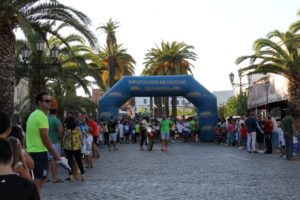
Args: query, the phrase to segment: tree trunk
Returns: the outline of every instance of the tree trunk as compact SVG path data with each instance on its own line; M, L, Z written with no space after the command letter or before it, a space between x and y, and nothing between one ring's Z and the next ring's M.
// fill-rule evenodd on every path
M174 120L177 116L177 97L176 96L172 96L172 117Z
M13 32L13 28L10 22L6 22L0 21L0 106L0 111L3 111L8 114L12 119L14 112L14 97L15 77L15 36Z
M112 88L114 84L114 64L115 64L113 56L109 55L109 80L110 88Z
M165 98L165 116L168 117L169 117L169 97L165 97L164 100Z
M162 117L162 112L163 114L162 107L162 98L160 97L156 97L157 112L157 117L160 118Z
M288 84L288 107L290 111L290 113L294 118L296 121L296 128L297 130L300 129L300 81L294 80L290 80Z
M152 119L154 115L153 114L153 97L150 97L150 116Z
M29 88L30 102L30 113L34 111L37 105L36 106L35 97L37 96L38 92L38 81L33 77L31 77L31 80L29 84L30 86L29 85L30 90Z

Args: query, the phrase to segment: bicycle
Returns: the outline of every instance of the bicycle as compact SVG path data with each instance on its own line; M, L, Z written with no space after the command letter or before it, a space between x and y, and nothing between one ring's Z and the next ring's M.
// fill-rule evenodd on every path
M150 151L153 149L153 145L154 135L153 130L151 126L148 126L146 129L146 140L147 150Z

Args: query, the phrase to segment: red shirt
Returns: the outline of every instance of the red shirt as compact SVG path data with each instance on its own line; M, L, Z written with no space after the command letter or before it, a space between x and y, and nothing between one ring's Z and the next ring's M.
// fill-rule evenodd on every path
M99 136L99 132L97 124L95 121L91 120L90 122L89 120L88 126L92 128L92 135L95 136Z
M265 120L264 126L264 130L265 134L272 134L273 126L273 124L271 120L270 119L266 119L268 120Z
M243 138L247 137L247 131L246 127L242 127L240 131L241 131L241 137Z
M220 136L221 134L221 128L217 128L219 127L215 128L215 136Z

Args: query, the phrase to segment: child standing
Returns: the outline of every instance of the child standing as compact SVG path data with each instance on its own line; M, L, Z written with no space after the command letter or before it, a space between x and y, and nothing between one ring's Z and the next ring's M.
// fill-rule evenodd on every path
M179 120L176 125L177 127L178 134L178 138L181 139L182 138L183 130L183 125L181 120Z
M241 144L240 149L246 149L247 141L247 130L244 123L242 123L241 126L241 131L240 129L241 135Z
M222 138L221 133L221 129L220 124L216 124L218 125L216 126L214 131L216 140L215 141L217 144L221 144Z
M93 168L92 153L93 137L92 133L89 129L86 140L86 152L85 150L86 156L86 161L88 166L86 167L90 168Z
M136 123L134 128L135 130L135 135L137 143L139 140L140 142L140 124L138 120L136 120Z
M121 145L121 142L124 142L124 130L123 121L121 120L118 126L119 136L119 142Z
M285 141L283 132L281 128L280 124L278 124L278 127L276 131L278 134L278 139L279 149L281 154L280 157L283 157L285 154Z

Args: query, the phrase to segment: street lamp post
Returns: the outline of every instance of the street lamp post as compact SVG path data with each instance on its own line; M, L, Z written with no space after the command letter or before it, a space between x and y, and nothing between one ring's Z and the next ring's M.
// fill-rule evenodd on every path
M251 75L249 74L247 74L247 77L248 83L242 83L242 74L239 69L238 74L239 78L239 82L237 83L234 82L234 77L235 75L231 72L229 75L229 77L232 87L239 87L239 91L238 102L239 104L238 113L240 116L244 114L243 112L242 99L243 94L242 89L243 86L246 85L250 85L251 79Z
M40 92L41 90L41 58L44 48L44 39L43 41L40 37L38 40L37 38L36 44L36 48L38 55L38 64L37 69L38 67L37 72L37 91Z
M264 85L265 90L266 94L266 100L265 109L267 114L267 105L269 100L268 99L269 95L268 97L269 86L270 86L269 82L266 82Z
M34 96L42 90L41 86L41 82L42 78L41 71L42 66L46 65L47 64L42 64L42 56L44 49L44 43L45 43L43 39L40 38L36 40L36 49L38 56L38 60L37 64L29 64L33 67L30 67L29 72L29 80L31 98L30 99L30 110L33 110L34 98ZM31 52L31 51L26 44L25 44L23 48L21 50L21 54L24 64L24 65L28 64L29 59ZM50 50L50 55L52 59L56 62L58 54L59 54L59 49L54 45ZM34 66L36 69L36 77L33 77L32 71ZM32 86L34 85L36 91L32 91Z

